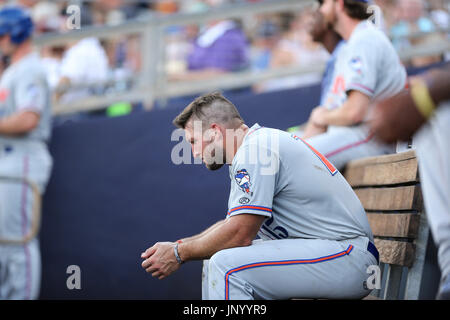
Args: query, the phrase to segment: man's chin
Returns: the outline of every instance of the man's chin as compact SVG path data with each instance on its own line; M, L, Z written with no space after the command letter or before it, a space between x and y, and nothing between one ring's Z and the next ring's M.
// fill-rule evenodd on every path
M222 164L215 163L211 163L213 164L205 164L206 168L212 171L214 171L219 169L225 164L221 163Z

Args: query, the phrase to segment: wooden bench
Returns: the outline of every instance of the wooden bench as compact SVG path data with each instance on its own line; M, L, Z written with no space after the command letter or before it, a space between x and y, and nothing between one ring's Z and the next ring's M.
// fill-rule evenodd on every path
M361 201L367 213L369 222L375 238L375 244L380 254L381 289L373 290L368 298L391 299L418 299L425 260L425 255L429 232L424 207L418 172L418 165L414 150L410 150L402 153L361 159L349 162L344 170L343 174ZM406 277L406 286L402 290L402 277Z

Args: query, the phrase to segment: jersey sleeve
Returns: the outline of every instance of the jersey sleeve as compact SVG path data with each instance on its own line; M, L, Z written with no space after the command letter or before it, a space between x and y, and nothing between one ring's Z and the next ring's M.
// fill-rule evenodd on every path
M376 85L376 78L379 73L377 69L378 65L377 60L376 48L372 46L359 44L358 46L353 46L347 49L346 58L344 62L345 64L345 91L347 92L352 90L356 90L370 97L374 96Z
M48 88L46 84L44 79L40 79L39 77L31 77L21 79L21 81L15 84L14 91L14 100L16 107L16 111L31 111L35 112L39 114L43 111L46 106L47 102L47 94Z
M261 148L255 149L253 153L250 146L241 151L237 162L230 168L231 187L229 200L227 218L239 214L251 214L262 215L268 217L272 217L272 204L275 192L276 182L278 176L279 158L277 154L269 149ZM261 156L255 156L257 151Z

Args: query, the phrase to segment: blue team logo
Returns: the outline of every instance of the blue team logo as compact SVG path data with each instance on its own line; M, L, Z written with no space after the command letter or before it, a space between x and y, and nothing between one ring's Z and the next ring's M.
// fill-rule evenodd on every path
M250 177L246 169L243 169L236 172L235 179L237 183L243 192L244 192L251 195L250 188L251 184L250 181Z
M352 70L356 72L360 75L362 75L362 71L363 65L362 61L360 57L355 57L351 59L349 63Z
M34 84L30 84L26 89L27 97L28 97L33 100L35 100L39 98L39 96L40 92L38 87Z

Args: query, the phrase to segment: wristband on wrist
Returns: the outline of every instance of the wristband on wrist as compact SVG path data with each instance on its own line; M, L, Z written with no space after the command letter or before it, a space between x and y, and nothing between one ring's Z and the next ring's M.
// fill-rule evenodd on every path
M174 247L174 251L175 257L178 263L181 264L184 262L180 257L178 251L179 242L177 241Z
M429 91L425 81L419 78L415 78L411 80L410 89L411 96L414 102L417 109L426 119L430 118L436 108L435 104L432 99Z

